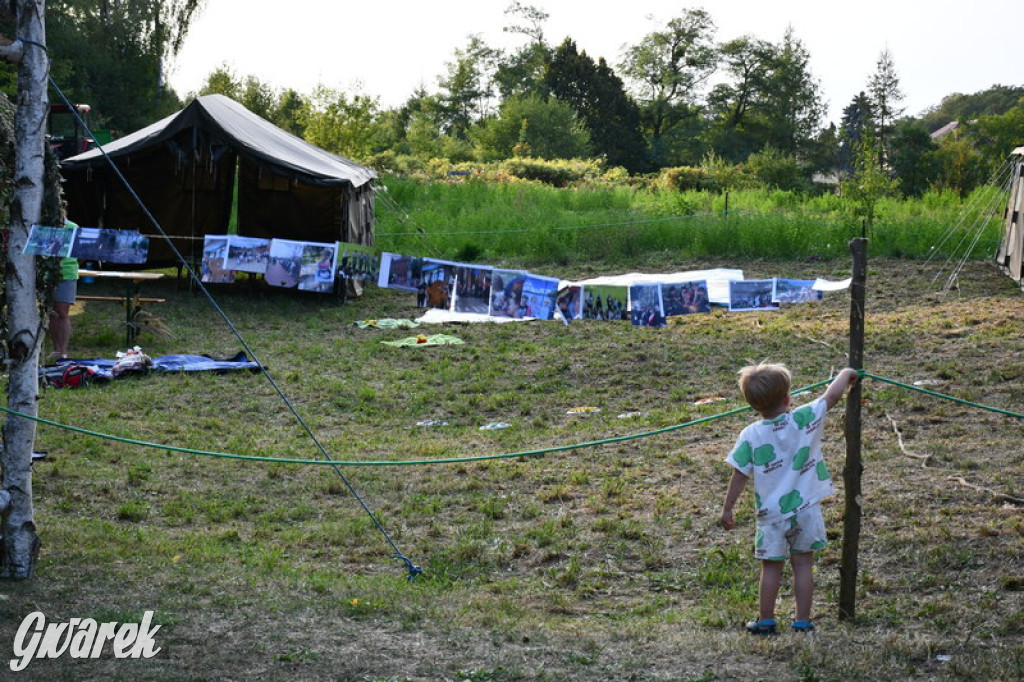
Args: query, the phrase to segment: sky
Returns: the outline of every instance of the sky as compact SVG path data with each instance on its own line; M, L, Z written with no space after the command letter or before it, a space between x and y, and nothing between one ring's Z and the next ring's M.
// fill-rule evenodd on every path
M569 36L594 59L602 57L615 69L626 46L634 45L688 8L705 8L717 27L715 39L720 42L747 35L778 44L789 25L809 53L811 74L821 85L830 121L838 123L844 109L867 84L883 51L890 51L904 96L905 115L918 116L952 93L972 94L997 85L1024 86L1021 29L1024 24L1024 0L976 0L972 2L897 0L836 3L819 0L721 0L703 3L656 0L520 0L549 14L543 28L546 42L556 46ZM182 50L168 70L169 83L181 97L198 90L212 70L225 65L239 77L255 76L272 87L310 93L316 85L378 97L382 107L398 107L420 86L433 93L457 49L464 48L475 33L490 47L512 50L522 45L526 38L501 30L513 20L505 14L509 0L379 0L355 3L344 0L292 0L283 4L266 0L207 0L207 7L192 26Z

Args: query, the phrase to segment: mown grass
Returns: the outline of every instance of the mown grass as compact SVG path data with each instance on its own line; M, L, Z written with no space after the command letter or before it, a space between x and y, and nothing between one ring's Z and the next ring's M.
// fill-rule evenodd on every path
M737 533L725 533L716 523L728 472L722 460L747 415L645 438L533 456L439 465L341 468L345 480L330 468L214 458L135 446L40 426L37 446L51 454L35 465L34 496L43 550L34 580L0 584L0 641L11 642L24 615L40 609L53 621L87 617L138 621L145 610L155 610L161 654L148 661L35 661L28 670L34 678L73 679L617 680L816 679L1018 679L1024 674L1024 519L1020 507L998 496L1022 496L1022 422L869 381L865 387L864 510L857 620L837 620L842 494L824 505L832 543L819 557L815 608L818 636L750 640L739 627L755 611L757 567L750 550L753 521L745 499ZM408 293L374 289L346 305L310 295L238 286L214 289L218 302L331 456L338 461L405 461L520 452L648 431L738 408L734 372L746 362L767 359L788 362L799 386L817 382L844 365L849 302L845 293L773 313L714 313L680 318L661 331L605 322L476 325L448 328L465 346L393 349L379 343L411 332L357 329L356 319L419 316ZM1024 404L1024 300L1013 284L985 262L969 262L949 295L918 262L875 258L869 271L867 366L872 373L908 382L926 379L944 382L933 389L1019 412ZM260 456L316 459L317 450L264 377L246 374L131 377L84 390L44 390L38 411L45 418L110 434L177 446ZM748 276L845 277L850 272L847 258L779 261L691 258L658 253L536 269L564 277L741 266ZM233 355L240 344L201 298L169 280L151 288L169 301L156 309L176 336L141 338L150 355L185 352ZM123 342L119 307L94 303L74 319L73 352L84 357L111 357ZM840 488L844 454L841 409L828 422L826 455ZM385 538L355 499L347 479L400 550L424 570L413 583ZM793 610L787 585L778 612L786 620ZM566 414L581 405L601 408L587 417ZM508 421L509 429L481 432L480 425ZM426 419L445 420L448 427L418 427ZM894 420L906 443L910 457L896 443ZM698 407L697 399L718 396L724 401ZM527 266L528 258L494 264Z

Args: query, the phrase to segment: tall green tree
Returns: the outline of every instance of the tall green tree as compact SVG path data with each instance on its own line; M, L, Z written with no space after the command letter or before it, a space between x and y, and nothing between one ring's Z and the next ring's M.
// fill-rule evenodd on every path
M887 47L881 53L876 63L876 67L868 82L868 93L871 101L877 141L880 149L879 160L881 164L887 164L890 153L889 138L894 128L896 120L901 116L905 108L901 106L905 96L901 88L892 53Z
M935 155L936 146L927 130L919 123L909 120L902 120L895 128L890 139L890 164L893 175L899 179L901 192L906 196L919 196L929 189L937 177L938 167Z
M288 88L281 92L277 100L272 121L281 128L299 137L304 137L304 126L301 119L302 113L306 106L304 97L292 88Z
M872 234L878 204L882 199L897 194L898 182L892 178L880 161L880 150L871 133L862 136L855 149L852 174L842 182L842 194L850 203L852 214L861 220L864 232L868 234Z
M361 94L351 94L319 84L306 101L301 120L307 141L326 150L357 161L365 160L381 150L379 143L383 135L378 121L379 104L376 98Z
M649 33L637 44L627 48L618 68L631 83L640 108L644 130L648 138L654 161L660 165L671 162L674 155L666 141L697 118L699 111L697 103L700 90L715 71L719 58L714 40L715 25L708 13L702 9L687 9L681 16L671 19L663 29Z
M979 152L992 161L993 167L1001 163L1014 148L1024 145L1024 96L1021 97L1020 103L1001 114L981 115L968 125L974 139Z
M470 35L467 47L455 49L455 60L446 64L447 73L439 79L446 128L445 133L460 139L465 139L472 124L489 113L494 90L493 73L500 53L486 45L479 35Z
M504 32L523 35L529 41L509 55L499 53L494 76L494 82L502 100L515 96L526 96L531 94L546 95L543 89L543 75L552 54L552 49L544 39L543 25L550 15L538 8L513 1L505 11L506 15L521 22L502 27Z
M867 95L862 91L844 108L839 131L839 144L837 152L836 167L843 176L853 174L856 156L862 140L867 136L874 137L874 127L871 102Z
M237 101L241 98L242 86L242 81L229 65L225 63L217 67L207 75L197 94L199 96L214 94L220 94Z
M763 112L776 58L776 47L769 42L748 35L729 41L720 46L721 62L728 80L715 86L707 98L713 123L710 133L711 143L715 152L725 159L738 164L765 145L766 133L764 126Z
M549 159L586 158L592 151L588 131L569 104L555 98L543 98L535 94L522 97L512 97L503 101L498 116L482 121L471 133L471 138L475 141L480 159L486 161L503 159L518 155Z
M788 27L780 44L774 54L770 70L767 75L763 109L760 113L767 133L766 144L785 154L803 158L808 155L824 116L825 108L820 93L820 85L809 70L810 54L796 35L792 27Z
M137 129L172 111L180 105L177 95L167 88L164 79L164 65L180 51L191 24L203 8L203 0L52 0L47 5L47 41L52 62L51 75L74 102L86 102L92 105L94 122L123 132Z
M544 83L551 96L570 105L588 128L595 153L604 155L610 165L623 167L632 172L645 169L644 140L640 127L639 109L627 94L622 81L602 58L596 63L584 52L578 51L575 42L567 38L555 51L545 73Z

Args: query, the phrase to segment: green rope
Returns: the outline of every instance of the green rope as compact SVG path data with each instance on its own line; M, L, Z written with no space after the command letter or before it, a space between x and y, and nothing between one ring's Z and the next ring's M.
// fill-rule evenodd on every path
M270 463L324 466L402 466L467 463L534 456L587 448L645 438L707 423L739 414L750 410L749 405L683 423L639 433L567 445L502 454L415 460L393 461L382 460L368 461L315 460L257 456L218 452L171 446L97 432L22 413L1 405L0 411L43 424L90 436L122 443L180 453L219 458ZM963 404L1019 418L1024 418L1022 414L974 403L881 377L859 370L858 375ZM792 391L793 396L831 383L831 378Z
M906 384L898 381L864 372L860 375L873 379L910 390L919 392L934 397L940 398L964 405L993 412L1004 415L1024 419L1024 414L1001 409L969 401L915 386Z
M562 446L510 453L467 457L440 458L429 460L382 461L339 461L311 460L243 455L171 446L105 434L22 413L0 405L0 411L47 425L87 435L123 443L181 453L229 459L274 463L350 466L401 466L464 463L540 455L556 452L586 448L649 437L728 417L750 410L749 405L722 413L675 425L640 433ZM794 395L808 391L828 383L829 379L792 391Z

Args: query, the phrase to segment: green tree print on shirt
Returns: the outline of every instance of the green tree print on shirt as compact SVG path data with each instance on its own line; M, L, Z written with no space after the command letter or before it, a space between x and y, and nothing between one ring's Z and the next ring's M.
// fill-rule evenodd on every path
M743 441L743 443L737 447L733 455L733 458L738 465L742 467L745 467L750 464L752 457L752 449L749 441Z
M819 481L823 481L829 479L830 475L824 460L818 462L816 466L816 471L817 477Z
M793 412L793 418L798 428L802 430L813 421L814 415L813 409L809 406L804 406Z
M779 498L780 512L784 514L787 514L795 510L803 503L803 499L799 491L795 489Z
M753 452L753 463L758 466L762 466L775 460L776 456L774 448L771 444L766 444L756 448Z
M804 447L797 451L793 461L793 470L799 470L805 465L809 458L810 454L810 447Z

